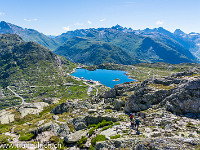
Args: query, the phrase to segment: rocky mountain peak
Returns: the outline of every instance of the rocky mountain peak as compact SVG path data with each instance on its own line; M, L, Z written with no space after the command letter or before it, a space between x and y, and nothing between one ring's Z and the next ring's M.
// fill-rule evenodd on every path
M1 21L0 24L1 29L10 29L10 27L8 23L4 21Z
M112 27L112 29L114 29L122 31L124 28L118 24L117 25Z
M174 32L175 36L176 35L182 36L186 34L180 29L176 29Z

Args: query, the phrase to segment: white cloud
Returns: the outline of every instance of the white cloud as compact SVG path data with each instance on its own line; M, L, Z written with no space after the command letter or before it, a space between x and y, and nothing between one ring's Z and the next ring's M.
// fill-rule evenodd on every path
M63 30L68 31L70 31L70 26L65 26L67 27L63 27Z
M24 21L30 22L33 21L37 21L39 20L35 18L33 19L26 19L25 17Z
M6 14L4 12L0 12L0 16L2 16Z
M162 21L158 20L157 22L156 20L156 25L163 25L165 23Z
M102 19L98 21L102 22L106 20L104 17L103 19Z
M88 24L90 24L91 26L92 22L88 20Z

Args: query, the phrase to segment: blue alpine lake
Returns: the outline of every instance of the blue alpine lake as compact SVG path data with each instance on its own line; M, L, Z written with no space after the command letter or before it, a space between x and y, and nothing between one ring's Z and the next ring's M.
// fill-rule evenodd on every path
M96 81L100 81L102 85L103 84L106 85L108 87L112 88L115 86L113 85L120 84L126 82L136 81L132 79L129 79L127 75L126 74L125 76L126 72L118 70L113 70L99 69L92 71L91 71L84 69L76 69L76 72L70 75L81 78L82 77L87 80L91 80L89 79ZM116 79L120 79L117 81L112 81Z

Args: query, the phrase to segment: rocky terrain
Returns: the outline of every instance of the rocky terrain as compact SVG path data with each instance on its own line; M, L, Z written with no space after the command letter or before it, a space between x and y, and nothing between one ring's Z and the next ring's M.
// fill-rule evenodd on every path
M33 146L40 142L40 144L49 144L53 145L57 144L58 148L48 148L51 149L128 149L143 150L170 149L174 150L191 149L198 150L200 146L200 90L199 69L195 69L177 73L161 78L150 78L142 81L126 83L117 85L112 89L99 93L98 96L85 99L69 99L45 98L39 102L27 103L18 106L5 109L0 111L0 142L4 144L12 144L16 146L19 144L26 144L31 143ZM141 124L138 132L130 126L129 113L134 113L135 117L141 119Z

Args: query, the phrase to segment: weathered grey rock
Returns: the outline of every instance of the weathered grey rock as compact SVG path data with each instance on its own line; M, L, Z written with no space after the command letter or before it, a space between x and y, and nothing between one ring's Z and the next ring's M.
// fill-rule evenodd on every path
M67 103L63 103L57 106L51 110L51 113L58 114L62 114L62 113L70 111L70 108L68 103L66 102Z
M43 108L49 106L49 104L44 102L39 102L35 103L29 103L21 106L17 109L18 111L19 112L20 112L22 118L27 115L32 114L38 114L43 111Z
M59 118L59 116L55 115L54 115L51 117L55 120L58 120Z
M197 80L189 81L189 82L182 85L172 92L174 93L165 99L166 103L166 107L169 111L177 113L194 113L199 114L200 112L200 79L195 79Z
M192 115L190 114L190 116L196 116L196 118L198 118L198 114L200 114L200 79L198 79L192 78L192 80L188 78L188 80L184 79L180 79L178 80L182 80L179 82L175 81L177 80L176 78L172 78L168 79L167 78L163 79L156 79L152 81L150 80L145 80L141 85L136 88L135 89L134 94L128 98L127 102L126 102L124 110L129 113L132 112L136 112L140 111L145 110L151 107L152 105L159 104L159 106L164 106L169 111L181 114L186 114L193 113ZM172 82L173 84L176 82L180 84L174 87L176 88L173 88L169 90L158 89L149 87L148 84L150 84L154 83L163 85L167 86L171 84Z
M12 122L16 119L14 117L16 116L14 114L10 114L12 113L5 110L1 110L3 111L0 111L0 124L7 124Z
M94 109L94 106L90 103L86 101L80 101L72 102L74 101L69 101L69 105L73 107L73 109Z
M160 137L161 135L162 134L158 131L156 132L154 132L150 135L153 137Z
M86 128L88 127L84 124L86 123L80 122L76 123L76 125L74 127L76 131L81 130Z
M108 104L104 106L104 109L114 109L114 107L115 106L111 105Z
M116 98L118 96L126 96L126 95L125 93L129 91L131 91L135 89L137 85L132 83L133 82L124 82L126 83L115 85L111 90L106 92L102 97L107 98Z
M87 125L92 124L97 124L102 121L103 121L103 120L116 122L116 121L119 119L112 116L106 115L102 115L104 116L87 116L86 115L85 120L87 124Z
M31 133L36 134L36 135L45 131L49 129L50 129L50 127L52 123L52 121L51 121L47 123L46 123L38 128L35 129L31 131Z
M170 76L173 77L179 77L186 76L190 76L196 73L192 71L185 71L183 72L179 72L172 75Z
M161 90L155 91L147 86L145 87L141 87L136 90L134 95L130 96L128 100L125 105L125 109L124 107L125 112L138 112L150 108L152 104L153 105L157 104L164 100L164 98L165 98L171 94L171 91L165 90Z
M38 121L37 123L34 124L37 126L39 126L43 124L45 120L40 120L42 121Z
M143 144L138 144L135 149L136 150L148 150L148 148Z
M89 109L88 112L89 114L97 112L97 110L95 109Z
M31 131L31 133L38 134L39 134L47 130L51 130L52 132L56 134L58 129L60 128L59 125L51 121L47 123L46 123L38 128L36 128L36 129Z
M67 124L62 124L58 130L57 129L57 134L62 137L67 137L65 136L69 135L70 131L70 129Z
M120 148L122 143L120 140L113 140L113 145L114 143L115 148Z
M78 130L80 131L77 131L74 133L67 135L64 139L66 143L74 143L78 142L81 138L82 136L86 136L87 134L88 133L82 130Z
M52 123L50 126L50 130L55 134L57 134L57 132L60 128L60 127L57 123L53 122Z
M59 103L59 100L61 99L57 98L44 98L43 101L49 104L55 104Z
M117 110L121 110L123 106L124 108L125 104L125 101L119 100L115 99L117 100L114 100L114 109Z
M87 124L85 120L85 118L79 117L78 118L74 118L73 121L74 126L75 130L78 130L76 131L81 130L87 128L86 124Z
M100 133L101 135L105 135L105 137L109 139L111 135L112 136L117 135L117 133L116 129L112 128L108 128L110 129L105 130Z
M111 149L111 146L106 143L105 141L100 141L102 142L97 142L95 146L95 149L98 150L107 149Z

